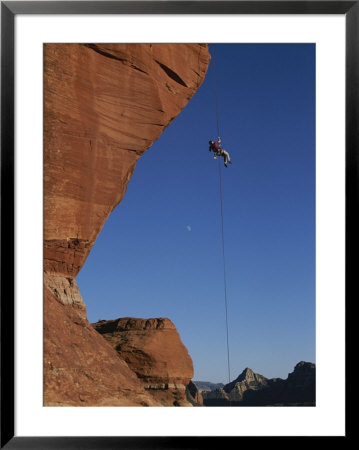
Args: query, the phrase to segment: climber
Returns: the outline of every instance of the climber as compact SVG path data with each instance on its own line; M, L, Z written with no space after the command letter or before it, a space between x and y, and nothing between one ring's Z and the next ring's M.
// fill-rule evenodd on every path
M214 154L214 159L217 159L217 156L223 156L224 160L224 166L227 167L227 162L231 164L232 164L230 157L228 152L222 148L221 143L221 139L222 138L218 137L217 141L209 141L209 146L210 144L209 151L213 150Z
M218 153L214 146L215 142L211 140L209 142L209 151L213 151L214 153L214 159L218 159L217 158Z
M221 140L219 136L217 141L209 141L209 146L210 144L209 151L214 151L214 159L216 159L218 158L216 157L221 155L222 146L221 148Z

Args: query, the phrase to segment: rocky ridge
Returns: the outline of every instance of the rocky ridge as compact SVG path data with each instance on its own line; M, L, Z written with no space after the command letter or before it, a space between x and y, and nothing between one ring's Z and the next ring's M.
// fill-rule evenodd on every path
M220 388L210 391L202 391L204 405L209 406L227 405L236 406L256 406L279 405L302 405L315 406L315 364L307 362L301 361L295 367L293 372L289 374L287 379L276 378L268 379L262 375L254 373L251 369L247 368L233 381Z

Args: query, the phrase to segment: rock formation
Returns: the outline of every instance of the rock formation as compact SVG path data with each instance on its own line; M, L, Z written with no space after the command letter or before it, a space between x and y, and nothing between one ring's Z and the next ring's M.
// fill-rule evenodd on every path
M227 394L229 400L234 401L243 401L245 392L250 391L257 391L264 388L268 386L268 382L266 378L262 375L256 374L250 369L246 368L234 381L224 386L224 390Z
M282 401L294 403L301 401L310 404L315 404L316 394L316 368L315 364L303 361L300 361L295 367L293 372L288 374L288 376L282 392Z
M44 49L44 362L44 405L130 405L157 404L153 396L149 395L135 375L101 336L91 327L86 318L86 309L75 280L109 214L122 199L138 159L186 105L203 81L210 59L207 44L45 44Z
M49 406L161 406L160 402L149 396L136 376L126 363L119 358L117 354L98 333L90 327L86 318L80 316L72 305L64 305L52 294L45 289L45 300L44 333L45 342L44 355L44 405Z
M162 404L170 406L190 406L186 397L186 388L193 376L193 364L186 348L183 344L173 323L166 318L141 319L137 318L122 318L114 320L97 322L93 325L94 329L102 335L118 353L121 359L125 361L133 372L138 376L147 392Z
M268 381L264 376L254 373L250 368L246 368L235 380L227 384L222 388L216 389L209 392L202 393L206 400L214 400L218 399L223 400L226 402L243 402L248 394L250 392L257 391L267 387L268 385Z
M293 372L289 374L286 380L278 378L268 379L261 375L254 373L251 369L247 368L233 381L227 384L222 388L206 392L202 391L204 401L204 405L209 406L229 405L234 406L261 406L276 405L315 406L315 364L309 363L302 361L296 365Z
M194 406L203 406L203 397L198 387L194 382L190 381L186 388L186 392L187 400Z

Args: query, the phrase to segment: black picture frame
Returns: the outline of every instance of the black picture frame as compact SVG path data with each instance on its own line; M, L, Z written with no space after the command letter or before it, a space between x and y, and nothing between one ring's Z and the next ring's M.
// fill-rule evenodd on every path
M15 414L14 395L14 304L15 297L14 252L14 151L14 51L15 16L19 14L214 14L334 14L345 15L346 23L346 174L345 229L346 311L349 304L357 298L357 283L356 263L358 248L358 199L359 185L358 181L359 153L359 1L190 1L148 1L1 1L1 437L0 448L12 449L89 449L142 448L146 449L169 448L203 448L212 445L224 445L229 446L238 445L240 437L99 437L35 437L15 436L14 431ZM346 424L346 433L344 438L349 437L348 421ZM346 397L346 409L348 412L348 397ZM346 341L348 341L348 332L346 326Z

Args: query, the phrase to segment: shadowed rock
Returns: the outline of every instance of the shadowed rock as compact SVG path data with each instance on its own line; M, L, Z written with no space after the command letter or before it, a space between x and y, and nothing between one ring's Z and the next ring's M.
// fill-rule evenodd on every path
M261 375L255 373L250 369L246 368L235 380L221 388L212 391L202 392L205 406L229 406L266 406L270 405L307 406L315 406L315 364L302 361L296 365L293 372L289 374L286 380L278 378L268 379Z
M192 404L195 406L203 406L203 397L201 393L196 384L192 381L190 381L186 388L186 392L187 400Z

